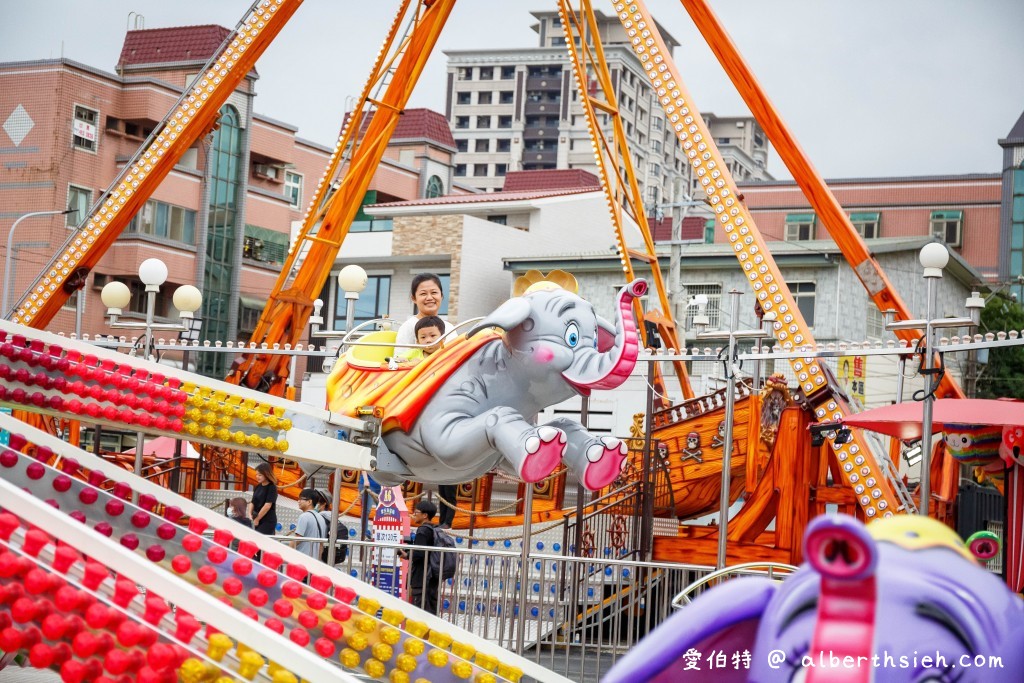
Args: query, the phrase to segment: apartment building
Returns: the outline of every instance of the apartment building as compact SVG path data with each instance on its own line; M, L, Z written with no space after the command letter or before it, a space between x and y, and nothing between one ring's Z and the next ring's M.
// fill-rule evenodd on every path
M596 172L593 148L565 44L565 39L558 12L532 12L539 44L521 49L448 50L448 78L445 110L457 144L456 176L480 190L494 191L502 187L504 175L510 171L578 168ZM693 187L690 169L658 103L644 71L634 55L625 32L616 16L596 12L598 27L638 181L650 214L660 205L678 204ZM766 168L768 145L765 135L753 118L705 116L729 167L739 179L771 179ZM660 25L656 26L670 51L680 43ZM610 122L601 114L606 134L610 136ZM587 83L588 90L596 89L596 83Z

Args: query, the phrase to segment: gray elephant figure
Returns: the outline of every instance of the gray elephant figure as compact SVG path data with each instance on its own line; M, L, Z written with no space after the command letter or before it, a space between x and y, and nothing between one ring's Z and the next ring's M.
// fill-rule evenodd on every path
M378 445L378 468L371 476L387 486L409 479L436 483L457 483L476 478L500 466L530 483L542 480L563 460L589 490L597 490L613 482L624 465L627 447L619 438L591 435L577 422L563 417L539 426L529 420L545 408L577 395L588 395L594 389L612 389L623 383L635 367L640 345L631 303L647 291L647 282L638 279L623 288L617 297L616 323L612 324L597 315L592 305L568 289L550 280L540 280L499 307L463 337L458 338L407 372L355 366L352 360L342 356L328 380L328 406L332 410L351 414L361 406L374 405L382 419L383 438Z

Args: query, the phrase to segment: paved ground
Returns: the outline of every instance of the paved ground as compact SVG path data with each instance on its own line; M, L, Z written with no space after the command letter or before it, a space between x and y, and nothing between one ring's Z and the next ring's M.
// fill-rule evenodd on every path
M8 667L0 671L0 679L5 683L60 683L61 679L57 673L48 671L42 671L31 669L25 669L17 667Z

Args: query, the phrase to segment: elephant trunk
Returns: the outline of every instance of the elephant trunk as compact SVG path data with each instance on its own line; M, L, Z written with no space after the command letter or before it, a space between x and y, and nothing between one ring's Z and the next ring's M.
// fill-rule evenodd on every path
M576 390L585 395L596 389L613 389L621 385L628 377L635 366L640 346L637 325L633 315L632 305L633 299L643 296L648 288L647 281L638 278L622 289L617 298L614 342L611 348L600 354L595 353L596 361L591 368L589 363L579 367L575 365L564 372L563 376Z

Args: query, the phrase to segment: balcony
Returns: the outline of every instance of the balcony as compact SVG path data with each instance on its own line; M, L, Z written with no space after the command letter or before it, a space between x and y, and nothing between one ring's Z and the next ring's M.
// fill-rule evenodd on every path
M524 150L522 156L522 162L524 166L528 164L555 164L557 161L557 148L551 148L542 150Z
M524 114L528 116L546 114L558 115L560 110L560 103L557 99L553 101L539 102L533 102L527 101L524 106Z
M562 86L562 78L560 74L559 76L529 77L526 82L526 91L560 91Z

